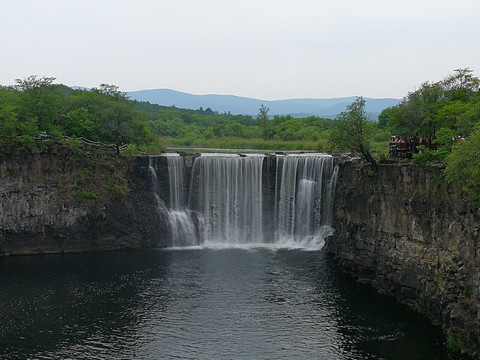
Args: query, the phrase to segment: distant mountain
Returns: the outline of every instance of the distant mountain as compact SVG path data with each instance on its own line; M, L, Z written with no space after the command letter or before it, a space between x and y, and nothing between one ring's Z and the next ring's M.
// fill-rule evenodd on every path
M230 95L194 95L168 89L153 89L128 92L127 94L131 99L148 102L165 106L170 106L174 105L179 108L196 109L202 108L205 109L209 108L220 113L228 112L235 114L254 115L258 114L259 107L263 104L270 109L269 115L288 115L305 117L312 115L326 117L334 117L344 110L350 104L355 100L355 97L349 97L326 99L293 99L269 101ZM365 98L366 102L366 111L372 118L376 119L379 113L384 109L398 104L402 100L396 99L381 99Z

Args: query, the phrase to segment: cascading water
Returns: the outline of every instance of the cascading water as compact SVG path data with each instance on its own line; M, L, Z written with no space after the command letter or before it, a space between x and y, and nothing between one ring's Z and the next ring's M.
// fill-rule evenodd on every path
M321 247L325 237L333 233L332 222L332 200L338 169L333 167L333 157L326 155L304 155L300 156L286 156L277 158L276 205L276 242L312 247Z
M239 244L261 242L263 238L262 215L262 167L264 156L244 156L202 156L196 159L192 171L192 178L190 190L189 207L201 213L204 219L204 238L212 242L222 242Z
M185 165L183 159L179 156L167 156L169 179L170 203L170 209L168 210L169 222L171 233L172 247L191 246L196 245L199 243L193 214L186 207L186 188ZM201 225L201 222L197 220L197 225Z
M204 240L211 244L259 244L273 241L281 246L292 246L318 248L323 246L323 239L333 233L332 222L332 200L339 168L334 166L332 156L320 154L275 156L276 166L269 170L266 166L266 155L253 155L245 156L218 154L203 154L194 160L188 189L184 159L180 156L167 156L169 178L170 206L168 213L170 227L172 234L172 246L188 246L201 244ZM265 171L273 171L273 181L271 176L264 176ZM275 204L273 209L265 209L266 204ZM275 235L268 234L273 228Z
M149 170L152 178L152 182L153 192L155 198L156 204L156 210L159 215L160 216L165 215L168 211L166 206L162 199L160 197L159 193L158 178L155 169L154 159L153 157L149 157Z
M173 210L183 210L186 206L186 186L185 167L184 160L179 156L168 156L167 159L169 179L170 207Z

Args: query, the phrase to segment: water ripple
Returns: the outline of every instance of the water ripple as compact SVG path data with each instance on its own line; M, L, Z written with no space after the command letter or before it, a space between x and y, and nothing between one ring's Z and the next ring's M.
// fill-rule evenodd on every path
M440 332L406 308L337 272L323 252L257 248L245 249L200 249L39 257L27 260L19 258L0 261L0 358L6 359L346 359L449 359Z

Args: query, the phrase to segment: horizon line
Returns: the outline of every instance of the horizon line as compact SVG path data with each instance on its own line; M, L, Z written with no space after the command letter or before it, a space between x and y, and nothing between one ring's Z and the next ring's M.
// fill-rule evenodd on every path
M149 89L129 90L126 91L122 90L121 91L127 94L136 92L147 91L164 90L171 91L183 94L195 96L228 96L247 99L262 101L271 102L279 101L296 100L326 100L343 99L361 97L367 100L402 100L403 97L399 98L395 97L374 97L359 95L340 96L334 97L300 97L282 98L270 100L240 95L229 94L209 93L201 94L188 92L167 88L153 88ZM79 86L73 86L76 87L81 87Z

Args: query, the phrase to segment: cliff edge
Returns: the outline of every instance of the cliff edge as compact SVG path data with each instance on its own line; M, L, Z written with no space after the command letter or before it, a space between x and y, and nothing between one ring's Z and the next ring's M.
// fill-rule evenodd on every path
M48 152L19 158L0 158L0 255L14 255L79 252L163 246L167 238L165 221L155 212L155 201L151 189L151 182L147 159L128 157L117 158L111 155L96 153L78 155L71 154L67 147L49 147Z
M462 351L478 357L480 346L480 273L479 269L480 213L478 209L449 196L447 186L440 176L441 169L433 168L431 172L426 172L409 163L385 165L374 167L352 161L342 163L339 184L335 195L336 235L326 240L326 252L333 253L338 263L362 282L369 283L380 291L394 296L400 301L427 315L435 323L441 325L448 335L448 344Z

